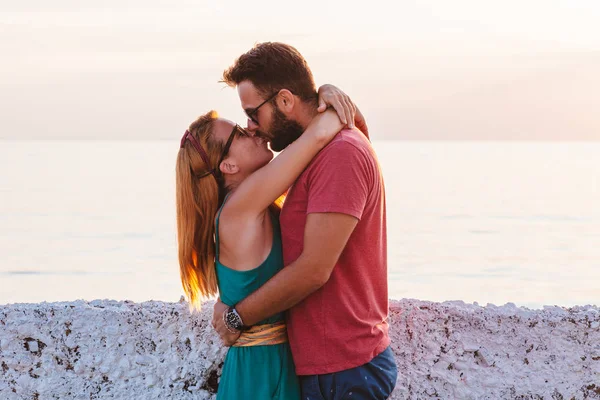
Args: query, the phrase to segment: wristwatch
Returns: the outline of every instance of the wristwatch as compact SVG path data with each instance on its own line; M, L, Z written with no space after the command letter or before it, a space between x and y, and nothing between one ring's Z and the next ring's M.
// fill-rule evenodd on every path
M247 329L242 320L240 316L234 306L230 306L223 314L223 318L226 328L232 333L238 333L243 330Z

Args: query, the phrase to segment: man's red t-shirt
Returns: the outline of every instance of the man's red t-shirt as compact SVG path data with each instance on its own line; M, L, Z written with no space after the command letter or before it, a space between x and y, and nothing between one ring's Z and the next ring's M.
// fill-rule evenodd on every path
M306 218L309 213L341 213L353 216L359 220L326 284L288 311L288 332L297 374L302 375L325 374L353 368L369 362L389 346L387 317L388 313L386 213L383 179L376 156L368 140L360 131L344 129L320 152L297 180L289 191L280 216L285 265L289 265L302 254Z

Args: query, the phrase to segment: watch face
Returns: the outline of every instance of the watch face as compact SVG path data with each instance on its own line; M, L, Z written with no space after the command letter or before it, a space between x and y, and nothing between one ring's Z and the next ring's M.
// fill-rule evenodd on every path
M241 324L239 318L235 312L236 311L230 310L229 310L226 315L227 324L234 329L239 330Z

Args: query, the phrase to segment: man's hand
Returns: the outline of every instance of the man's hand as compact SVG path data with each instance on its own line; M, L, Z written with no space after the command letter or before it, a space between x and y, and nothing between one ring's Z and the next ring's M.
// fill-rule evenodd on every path
M218 299L214 305L212 322L211 324L218 334L223 342L225 346L231 347L237 340L242 332L231 333L227 328L224 322L223 315L228 308L228 306L223 303Z

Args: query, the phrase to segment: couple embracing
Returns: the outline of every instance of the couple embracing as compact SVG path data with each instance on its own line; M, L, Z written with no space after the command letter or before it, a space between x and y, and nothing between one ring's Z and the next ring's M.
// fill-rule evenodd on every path
M299 52L287 44L266 42L253 47L224 72L223 81L236 88L248 121L245 129L209 111L192 123L181 139L176 168L178 248L182 285L191 305L198 308L202 299L217 295L212 323L228 349L216 399L387 399L396 385L397 371L388 333L388 303L385 193L382 175L363 117L347 96L329 84L317 90L310 69ZM271 149L281 153L274 159Z

